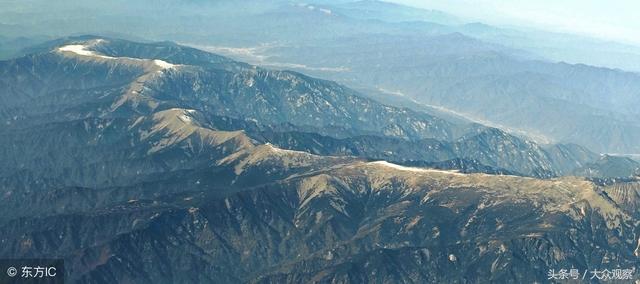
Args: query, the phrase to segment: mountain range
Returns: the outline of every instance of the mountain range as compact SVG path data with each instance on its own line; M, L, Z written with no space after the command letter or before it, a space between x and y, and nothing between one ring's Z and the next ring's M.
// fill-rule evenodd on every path
M546 144L578 144L598 153L614 155L638 155L638 132L640 81L636 67L640 61L640 51L636 47L577 36L522 28L500 27L470 20L440 11L420 9L381 1L349 1L333 0L305 2L293 1L196 1L120 1L98 2L57 1L53 3L40 3L36 0L15 1L0 10L0 16L12 24L0 25L0 31L6 38L0 40L0 51L9 56L30 53L19 50L29 43L70 34L105 34L137 40L144 38L182 42L250 63L275 69L287 69L338 82L367 96L375 92L384 92L388 98L384 102L396 106L414 102L424 112L434 108L456 114L468 120L493 127Z
M64 258L68 280L80 283L134 282L139 283L245 282L254 283L310 282L545 282L549 268L637 268L640 255L637 178L624 174L624 183L601 183L588 170L590 179L567 176L603 163L623 166L605 167L606 179L614 172L628 173L629 160L603 159L582 146L570 144L543 145L502 130L463 120L454 121L415 109L384 104L343 85L294 72L267 69L170 42L144 43L104 37L85 36L55 40L32 48L23 56L0 62L0 218L0 257Z

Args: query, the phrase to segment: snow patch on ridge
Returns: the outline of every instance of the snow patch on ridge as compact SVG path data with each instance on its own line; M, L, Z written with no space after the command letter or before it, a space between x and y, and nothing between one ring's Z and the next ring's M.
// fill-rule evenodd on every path
M63 52L69 52L74 53L77 55L84 56L101 58L106 59L116 59L113 57L111 57L103 55L98 54L95 52L88 49L89 47L94 46L102 42L102 40L97 40L84 45L76 44L68 45L58 48L58 51Z
M456 171L450 171L431 169L424 168L410 167L403 166L395 164L385 161L378 161L374 162L371 162L367 164L374 165L379 165L391 168L402 171L418 172L423 173L441 173L455 175L464 175Z
M114 110L129 102L135 107L142 103L147 105L149 108L154 109L158 106L158 102L151 98L142 94L145 88L145 84L149 81L164 75L164 71L168 69L174 69L181 65L173 64L159 59L143 58L121 57L114 57L101 54L93 49L98 45L107 41L102 39L97 39L81 42L77 42L59 47L55 51L61 53L65 56L75 57L84 60L97 61L101 63L112 63L121 64L127 66L135 66L143 69L144 73L131 83L128 90L116 101L112 104L111 109ZM181 119L186 122L191 121L186 116Z
M150 59L135 58L121 57L113 57L100 54L94 51L90 50L90 48L105 41L101 39L89 41L84 44L72 44L63 46L58 48L57 51L62 52L69 52L79 56L90 57L110 60L125 59L142 61L146 61ZM150 61L157 67L161 70L176 68L176 65L159 59L155 59Z
M301 151L292 150L284 149L278 147L268 142L264 144L265 146L269 147L270 150L275 153L286 154L299 154L315 156L312 154L307 152Z
M61 47L57 50L62 51L66 51L75 53L79 55L88 56L94 56L95 54L94 52L87 50L86 51L86 46L82 45L68 45L66 46Z
M159 67L163 69L170 69L175 67L177 65L172 64L162 60L156 60L158 59L152 61Z

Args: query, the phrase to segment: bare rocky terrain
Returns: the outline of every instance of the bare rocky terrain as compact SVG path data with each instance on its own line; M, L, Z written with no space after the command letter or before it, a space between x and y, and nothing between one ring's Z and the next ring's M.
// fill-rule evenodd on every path
M471 123L452 122L423 112L381 104L337 83L321 80L293 72L264 69L172 43L139 43L107 38L81 37L50 42L35 49L34 53L0 63L0 245L0 257L48 257L65 259L69 281L80 283L280 283L284 282L353 283L419 283L546 282L548 269L638 268L640 263L637 179L628 175L623 182L600 183L567 174L597 162L599 157L583 147L568 145L543 146L493 128Z

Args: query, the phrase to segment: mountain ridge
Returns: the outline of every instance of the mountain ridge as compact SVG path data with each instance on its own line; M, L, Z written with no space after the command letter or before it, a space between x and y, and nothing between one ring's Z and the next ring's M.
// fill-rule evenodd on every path
M46 52L0 63L0 85L6 92L0 93L0 118L11 123L0 125L0 179L0 256L63 258L68 269L65 276L73 282L86 283L258 282L263 283L321 281L332 282L397 281L545 281L547 269L561 266L593 269L609 264L603 259L614 259L622 266L636 267L638 226L631 186L611 189L609 199L600 186L583 178L546 176L542 179L512 175L507 169L488 167L477 161L470 167L498 174L470 173L455 160L447 170L404 166L344 150L352 149L385 157L390 145L458 144L454 149L486 153L478 159L535 171L535 164L557 168L558 164L577 162L590 154L568 144L549 150L496 129L470 125L459 126L423 113L378 104L341 85L290 72L266 70L168 44L143 44L107 39L90 49L72 47L86 56L57 50L61 47L86 45L87 40L65 42ZM154 51L136 60L114 60L99 57L144 55L147 49ZM443 161L405 161L417 164ZM318 155L302 151L307 150L315 147ZM112 109L124 96L131 96ZM420 154L434 155L430 149Z

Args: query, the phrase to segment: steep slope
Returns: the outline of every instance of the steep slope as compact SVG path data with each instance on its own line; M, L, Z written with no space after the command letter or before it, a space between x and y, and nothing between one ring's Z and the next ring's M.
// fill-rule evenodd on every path
M606 155L602 155L599 159L574 170L573 175L595 178L626 178L635 176L640 174L640 163L637 162L629 158Z
M534 171L554 164L547 157L579 157L579 151L564 145L552 152L498 130L474 125L459 126L418 112L386 106L361 97L343 86L294 73L265 70L173 44L139 44L111 39L82 38L52 45L47 51L1 63L0 113L5 121L0 130L0 258L65 258L67 280L80 283L133 282L137 283L340 282L434 282L453 281L543 282L549 268L574 267L584 270L605 267L638 268L638 221L632 195L616 194L583 179L568 177L544 180L508 175L466 174L460 172L402 166L384 161L368 161L359 157L379 156L397 143L408 148L428 142L426 150L396 156L423 155L425 160L476 154L482 163L472 162L474 168L482 169L485 161ZM314 150L323 156L278 147L271 142ZM507 169L489 167L483 170L509 174ZM361 156L351 150L362 149Z
M604 191L611 199L623 209L631 215L636 217L640 216L640 183L637 178L634 181L620 182L605 186Z
M569 174L575 169L597 159L597 155L581 147L573 145L553 145L545 147L541 147L530 141L522 140L496 129L481 129L474 133L470 133L454 141L441 141L433 139L424 139L416 141L409 141L392 137L358 136L338 139L313 133L288 131L284 132L263 131L255 137L260 141L267 141L288 149L293 149L321 155L343 155L358 156L373 159L382 159L402 164L443 167L453 169L487 172L508 172L520 175L527 175L539 177L548 177Z
M296 70L356 87L376 87L406 94L422 103L444 108L481 120L510 131L526 132L546 143L571 143L583 145L599 153L637 154L640 129L637 125L639 80L636 73L563 62L589 63L599 66L613 66L635 71L640 54L636 47L582 38L564 34L503 29L479 23L460 25L445 25L424 21L397 22L392 19L409 14L425 14L422 10L379 2L320 1L321 5L302 4L298 1L254 1L238 3L226 1L139 1L133 4L121 0L97 3L89 2L80 4L67 1L29 5L24 1L3 6L4 18L16 25L1 26L7 35L28 31L36 34L98 33L108 30L126 30L131 37L143 37L192 43L254 59L252 63ZM375 15L360 17L373 9ZM144 16L134 12L146 8ZM369 6L394 7L385 10Z
M473 124L452 123L425 113L380 104L336 83L315 79L293 72L262 69L197 50L168 43L140 44L119 40L84 37L65 42L59 41L41 47L39 53L7 62L2 65L2 73L6 75L1 83L8 91L0 95L5 104L0 108L0 112L8 130L28 128L43 123L85 118L113 119L118 118L130 120L162 110L173 108L192 109L200 113L208 120L216 120L214 126L229 131L245 129L250 136L285 147L301 150L310 149L309 145L295 145L286 141L272 141L264 138L277 138L282 131L313 132L330 140L341 139L356 140L363 136L385 137L381 141L371 140L375 145L359 151L326 150L322 153L336 155L344 154L376 159L397 147L390 144L383 146L384 141L394 141L400 145L416 144L414 153L407 152L396 156L393 160L401 161L414 160L428 162L440 162L457 158L477 161L489 167L500 168L526 175L545 177L563 174L571 170L557 165L581 165L590 161L589 156L554 156L535 144L496 130ZM427 147L431 143L448 145L436 149ZM62 72L73 72L76 76L61 78ZM491 155L508 143L502 155ZM228 120L241 121L240 125L229 125ZM47 82L57 82L55 88L49 88ZM253 121L256 129L247 129Z
M635 73L584 65L575 65L536 60L504 47L488 43L456 33L443 35L415 36L400 34L382 34L349 36L325 42L321 45L313 43L290 47L274 47L261 55L276 60L311 66L342 66L342 72L330 72L318 70L309 70L313 75L338 81L354 86L372 86L387 92L388 96L401 96L403 100L409 98L426 105L440 107L478 121L486 121L507 130L529 133L533 137L541 137L550 142L580 144L601 153L634 153L640 151L637 144L639 129L637 125L640 87L640 77Z
M210 171L174 176L166 187L181 187L181 194L134 196L147 190L163 189L158 182L136 186L134 191L127 189L103 191L104 197L112 197L120 191L129 192L131 199L86 209L88 213L58 214L41 218L26 217L4 224L1 255L64 256L70 265L70 279L82 282L136 282L141 283L202 282L297 282L320 281L358 282L367 281L421 282L460 281L511 281L522 282L545 281L547 270L559 266L576 267L583 270L611 264L603 260L608 258L619 267L638 267L638 258L632 254L636 246L637 222L600 193L592 183L572 178L545 181L509 176L467 175L451 172L404 167L382 162L367 163L354 162L291 175L274 183L254 183L254 173L287 165L289 169L321 162L323 158L302 153L279 150L266 146L224 161L237 173L233 183L252 185L228 192L212 185L219 183ZM66 194L57 195L58 202L72 197ZM84 195L85 201L94 201L95 197Z

